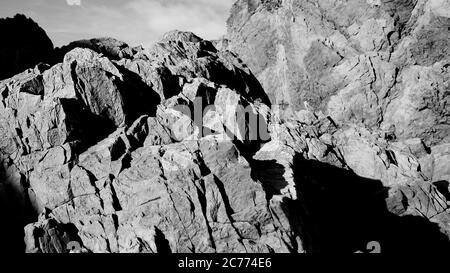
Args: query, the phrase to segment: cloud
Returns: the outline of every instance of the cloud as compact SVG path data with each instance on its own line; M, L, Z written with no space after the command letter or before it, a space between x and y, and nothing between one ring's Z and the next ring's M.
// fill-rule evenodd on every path
M0 0L0 14L7 12L13 14L19 12L31 15L47 32L57 46L61 46L71 41L88 38L103 37L112 37L124 41L133 46L141 44L148 47L161 38L164 33L173 30L191 31L205 39L217 39L226 34L226 20L232 5L237 0L107 0L67 0L63 1L45 0Z
M134 0L129 2L126 6L139 16L146 23L149 30L153 35L159 36L168 31L176 29L178 30L191 31L206 39L216 39L226 33L226 21L232 4L235 0Z
M81 6L82 4L82 0L66 0L66 3L70 6Z

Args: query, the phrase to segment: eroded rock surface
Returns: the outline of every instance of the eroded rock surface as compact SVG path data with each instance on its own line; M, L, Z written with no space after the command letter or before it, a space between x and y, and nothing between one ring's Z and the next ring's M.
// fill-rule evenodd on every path
M195 253L228 252L353 252L365 249L368 242L379 241L384 252L448 251L450 247L449 187L450 157L448 118L448 57L444 49L449 37L442 32L449 16L441 7L446 1L325 1L277 1L238 0L231 11L228 38L213 43L187 32L171 31L150 49L133 48L119 41L107 38L79 41L57 50L56 64L37 66L0 82L0 206L15 228L5 231L13 241L24 241L26 252L69 252L75 241L81 252L191 252Z
M260 108L268 109L265 94L249 70L231 52L220 52L210 43L190 33L172 32L150 50L118 60L108 58L95 48L76 48L66 53L62 61L52 67L35 67L2 82L2 155L24 175L24 182L30 193L26 194L35 212L49 211L52 220L43 220L26 228L27 252L65 252L68 241L62 229L55 238L47 230L59 230L58 225L71 225L88 252L285 252L302 250L298 229L288 214L290 204L283 198L267 199L265 186L255 178L250 150L261 145L258 140L246 141L246 119L232 121L238 107L250 107L252 115L257 116ZM200 120L179 109L194 106L199 100L206 106L214 106L204 115L200 110ZM267 119L261 118L267 129ZM46 227L51 223L57 227Z
M342 205L343 214L356 215L372 212L379 215L389 211L396 215L418 215L439 225L440 230L448 234L448 175L449 163L447 153L449 130L448 45L450 37L446 28L449 21L448 1L362 1L279 1L239 0L234 4L228 23L228 35L216 43L219 48L236 52L255 74L268 94L272 103L279 106L282 112L281 133L295 129L296 134L288 133L285 143L290 146L302 145L305 149L294 170L303 169L302 164L315 171L308 170L307 185L317 179L315 185L298 188L306 197L320 200L305 201L308 211L312 213L322 237L322 251L351 243L334 239L339 232L327 230L333 219L340 222L346 216L336 217L327 212L327 204L334 206L333 200ZM385 233L384 240L389 248L399 244L410 245L408 236L415 237L413 232L402 239L394 230L416 221L407 216L395 223L382 217L365 223L366 234L376 226ZM366 195L374 200L371 205L360 210L353 208L360 200L351 195ZM343 236L358 238L358 231L348 232L357 224L354 219L347 219L348 225L342 231ZM318 119L331 121L336 128L329 132L321 132L321 127L316 124ZM355 179L356 174L368 188L349 182ZM335 198L336 193L349 197L350 203ZM377 221L392 226L392 234L386 229L381 228ZM334 173L336 177L318 174L325 170ZM312 129L306 130L298 126L299 121ZM384 205L378 205L373 196L378 196ZM421 222L416 224L428 230ZM414 248L427 242L418 242ZM448 242L444 235L441 242ZM312 130L313 135L304 135ZM334 180L338 186L327 180Z
M429 146L449 141L449 62L448 46L450 42L449 27L448 1L441 0L382 1L362 0L340 1L323 0L319 1L297 1L293 0L279 1L240 0L234 4L228 23L227 43L221 43L222 47L227 48L237 53L256 75L269 96L273 104L288 105L296 110L308 108L323 111L341 125L351 122L357 122L369 127L394 126L396 136L400 139L421 138Z

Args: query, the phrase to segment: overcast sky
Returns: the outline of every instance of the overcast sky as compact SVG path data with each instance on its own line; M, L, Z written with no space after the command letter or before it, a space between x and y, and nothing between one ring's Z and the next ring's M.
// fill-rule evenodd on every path
M22 13L36 21L45 30L57 47L78 39L110 36L126 42L133 46L140 45L149 46L166 32L174 29L191 31L206 39L217 39L226 33L226 20L234 0L0 0L0 17L10 17L17 13Z

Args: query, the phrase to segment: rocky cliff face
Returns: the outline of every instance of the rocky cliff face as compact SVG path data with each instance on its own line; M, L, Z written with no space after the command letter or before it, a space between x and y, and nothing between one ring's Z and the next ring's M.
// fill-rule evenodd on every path
M371 128L375 127L394 128L397 139L421 138L429 146L445 143L449 141L449 57L450 37L448 33L450 23L449 2L444 0L379 1L365 0L335 1L331 0L309 1L277 1L242 0L236 2L228 21L229 35L228 47L242 58L257 76L274 104L287 105L296 110L308 108L322 111L340 125L350 122L362 123Z
M70 232L63 231L65 226L72 225L80 242L89 252L149 252L166 251L189 252L250 252L287 251L298 248L297 226L291 224L282 199L269 206L264 186L255 179L251 166L253 161L248 152L260 144L246 141L241 127L228 123L229 107L250 106L256 114L268 99L259 84L248 69L230 52L220 52L210 43L190 33L174 32L166 35L163 40L147 51L128 50L132 55L108 57L91 49L77 47L67 53L59 64L31 69L2 82L1 129L1 151L5 164L5 196L16 194L27 201L27 208L37 213L45 213L40 222L26 228L26 244L28 252L65 252ZM198 98L215 107L200 117L201 127L176 106L191 106ZM26 210L21 203L16 202L15 210ZM204 126L211 130L209 134L198 136L205 131Z
M50 65L42 64L0 82L0 207L8 224L0 233L8 242L1 247L30 252L69 252L76 242L81 252L351 252L364 249L369 241L379 241L384 252L448 251L450 247L449 181L450 177L450 145L448 137L448 59L443 48L449 37L440 31L448 16L442 8L446 1L403 1L399 2L355 1L339 4L335 1L239 1L232 8L227 39L213 43L186 32L170 32L150 49L134 48L113 39L96 39L76 42L57 50Z
M448 31L450 19L449 2L444 0L388 1L351 0L347 1L275 1L241 0L234 4L228 23L229 35L217 43L218 47L236 52L255 74L268 94L273 104L279 105L293 119L303 118L306 112L314 112L317 117L323 115L330 118L339 129L332 137L345 165L361 177L375 179L392 190L402 184L416 187L420 180L436 188L448 198L448 185L449 161L448 152L450 131L449 114L449 73L450 57L448 53L450 38ZM405 200L411 195L402 195Z

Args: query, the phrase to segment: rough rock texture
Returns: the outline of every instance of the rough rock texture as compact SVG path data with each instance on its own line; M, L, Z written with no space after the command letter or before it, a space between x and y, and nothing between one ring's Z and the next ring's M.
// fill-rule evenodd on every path
M312 222L318 225L319 235L323 237L322 246L327 250L334 247L338 250L349 243L344 241L333 243L335 232L328 237L327 225L346 217L329 215L327 205L335 206L332 200L344 205L343 210L354 211L367 215L371 210L382 211L404 216L394 223L383 218L369 221L371 227L379 227L380 223L392 225L392 234L382 239L389 247L410 245L414 249L427 242L407 242L416 238L413 231L402 239L394 230L417 221L404 215L417 215L438 224L443 233L448 234L449 163L448 150L450 132L449 75L450 57L447 52L450 39L448 31L449 15L449 2L444 0L387 1L352 0L348 1L240 0L234 4L228 23L228 36L215 43L219 49L235 51L255 74L268 94L272 103L279 106L282 115L281 127L291 122L299 135L297 121L310 125L315 123L315 118L326 118L337 128L331 132L321 133L321 127L314 127L315 135L305 137L307 155L300 158L311 158L308 167L319 172L330 164L339 168L329 173L336 173L335 177L311 173L312 178L330 179L339 185L340 189L326 181L318 183L319 192L306 193L311 189L307 186L300 191L307 197L322 200L323 204L315 199L306 207L311 214L318 207ZM364 196L365 190L372 197L377 192L384 204L377 206L375 201L368 208L357 209L353 194ZM373 184L372 189L364 189L338 178L343 168L361 177L360 183ZM346 208L344 199L328 195L328 191L333 194L349 195L350 203ZM289 145L300 143L293 133L285 142ZM431 238L434 228L417 223L418 233L422 228L428 230ZM350 232L345 228L342 233L357 239L359 231ZM364 233L381 235L366 226ZM440 246L447 248L448 239L442 237ZM302 169L302 163L294 167Z
M450 42L448 0L417 0L395 1L351 0L347 1L322 0L318 1L300 0L277 1L241 0L234 4L228 23L229 32L226 43L222 42L221 46L236 52L254 72L274 104L287 105L296 110L308 108L322 111L340 125L350 122L358 122L370 127L395 127L394 133L399 139L422 138L428 146L449 141L450 130L449 115L449 73L450 57L448 49Z
M16 193L26 196L36 214L48 210L50 218L28 226L25 233L28 252L66 252L67 240L63 225L71 225L88 252L284 252L301 250L298 227L289 216L289 202L282 198L267 200L265 186L258 181L250 165L254 163L248 151L260 145L258 141L247 141L245 135L245 119L234 123L230 117L238 107L251 106L255 116L268 99L251 72L231 53L217 51L212 44L190 33L173 32L166 35L162 41L147 51L118 60L111 59L90 49L77 47L66 54L62 62L51 67L38 66L1 83L2 102L1 117L2 138L1 152L4 160L16 168L11 172L24 177L21 183L27 190ZM190 119L179 107L193 105L198 99L206 104L216 105L204 117L201 112L200 120ZM54 237L49 231L54 229L58 231Z
M110 38L79 41L57 50L55 64L39 65L0 82L0 208L10 225L1 227L0 235L9 239L1 248L32 252L68 252L78 243L77 252L160 252L206 253L215 252L353 252L366 249L367 242L379 241L384 252L450 251L450 145L448 137L448 60L445 47L448 37L442 31L449 16L441 7L447 1L276 1L238 0L231 11L228 38L212 43L187 32L171 31L150 49L134 48Z
M133 48L129 47L126 43L112 38L104 37L106 38L98 38L87 40L81 40L72 42L69 44L55 49L52 57L54 62L57 63L63 59L65 54L72 50L76 48L83 48L90 49L98 53L100 53L113 60L118 60L124 58L132 58L134 55L143 50L143 49L139 47Z
M41 62L47 62L50 60L53 49L53 44L43 29L38 26L34 21L24 16L18 14L12 18L0 19L0 37L2 37L2 42L0 46L0 80L8 78L27 69L32 67Z

